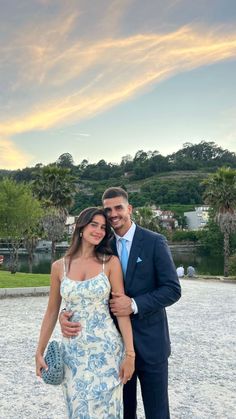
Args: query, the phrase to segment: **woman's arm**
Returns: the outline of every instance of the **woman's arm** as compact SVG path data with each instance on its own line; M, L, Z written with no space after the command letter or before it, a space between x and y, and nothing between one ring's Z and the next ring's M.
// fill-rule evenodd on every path
M124 361L121 366L120 376L124 384L131 378L134 371L134 367L135 355L133 341L133 335L131 323L129 314L126 316L117 316L118 325L124 342L125 350L125 357ZM114 255L109 262L109 278L111 285L112 291L113 293L124 294L124 290L123 277L122 271L119 259Z
M43 356L46 347L56 324L61 302L60 289L60 263L61 262L57 261L52 264L51 273L51 278L49 298L48 304L42 323L40 333L39 340L36 352L36 375L41 376L41 368L47 368Z

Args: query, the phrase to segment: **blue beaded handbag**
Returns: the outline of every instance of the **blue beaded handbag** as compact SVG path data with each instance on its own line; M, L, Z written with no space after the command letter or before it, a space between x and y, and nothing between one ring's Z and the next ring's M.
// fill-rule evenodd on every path
M64 365L61 352L59 343L54 340L49 343L44 359L48 367L48 370L42 369L42 377L45 383L47 384L56 385L60 385L62 382L64 378Z

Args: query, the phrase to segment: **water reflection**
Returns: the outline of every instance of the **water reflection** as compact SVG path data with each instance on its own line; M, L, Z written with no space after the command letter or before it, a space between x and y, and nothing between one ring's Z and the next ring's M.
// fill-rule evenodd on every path
M32 272L35 273L50 273L51 265L51 254L46 252L42 252L40 253L36 253L34 254L33 267ZM19 272L29 272L28 259L26 254L22 255L19 255L19 258L17 270ZM8 269L9 259L9 255L4 255L4 262L2 270L3 269ZM64 253L62 252L57 252L56 257L57 259L61 257Z
M223 257L212 257L204 255L200 255L193 251L189 252L182 252L175 249L172 252L173 258L176 266L183 265L186 272L187 266L192 265L196 270L198 274L211 275L223 275ZM34 256L33 269L33 273L50 273L51 259L50 253L45 253L36 253ZM17 270L21 272L29 272L27 255L19 255L19 262ZM9 256L4 254L4 260L3 269L7 269L9 260ZM64 252L57 252L57 258L63 257Z
M186 253L176 252L172 252L173 258L176 266L183 265L185 269L185 274L189 265L193 266L196 270L197 274L202 275L223 275L224 268L223 267L223 257L218 256L200 255L196 253L192 252Z

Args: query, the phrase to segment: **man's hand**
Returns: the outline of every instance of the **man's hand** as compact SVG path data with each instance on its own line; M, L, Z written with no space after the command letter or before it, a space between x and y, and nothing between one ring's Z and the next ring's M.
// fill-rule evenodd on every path
M110 301L110 308L112 313L116 316L125 316L129 315L133 313L131 306L131 302L132 302L131 298L123 294L112 292L112 298Z
M81 330L81 324L78 322L73 322L69 321L69 319L73 314L73 312L61 311L61 312L59 315L59 320L61 328L62 335L65 337L69 338L73 336L77 336Z

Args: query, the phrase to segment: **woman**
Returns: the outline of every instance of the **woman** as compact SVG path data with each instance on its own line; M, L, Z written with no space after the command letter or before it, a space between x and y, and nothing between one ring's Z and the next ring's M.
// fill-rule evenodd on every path
M71 320L80 322L82 329L78 336L71 338L62 338L62 349L65 368L65 379L63 383L63 389L68 411L68 417L72 419L80 417L94 419L123 419L122 389L124 385L131 377L134 371L134 363L135 357L131 324L129 316L117 317L121 337L110 315L109 308L109 302L110 292L124 293L122 273L119 259L111 254L108 245L108 241L111 235L111 231L106 215L102 209L92 207L80 212L72 239L72 243L64 258L53 263L51 273L51 283L48 306L42 323L38 346L36 353L36 374L41 377L41 369L47 367L44 360L43 355L56 323L62 299L63 298L66 309L73 312Z

